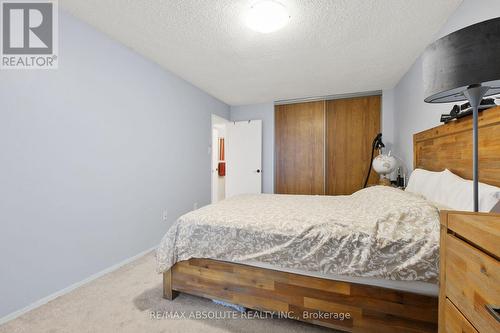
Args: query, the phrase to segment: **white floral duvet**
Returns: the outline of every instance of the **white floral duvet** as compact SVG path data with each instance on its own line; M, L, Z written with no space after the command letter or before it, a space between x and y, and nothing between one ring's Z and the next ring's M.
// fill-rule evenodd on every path
M439 220L438 208L419 196L389 187L375 186L357 192L349 196L315 196L262 194L237 196L183 215L167 232L157 250L158 272L166 271L177 262L193 258L207 258L226 261L269 263L277 268L299 269L303 271L357 277L383 278L393 280L421 281L433 283L438 282Z

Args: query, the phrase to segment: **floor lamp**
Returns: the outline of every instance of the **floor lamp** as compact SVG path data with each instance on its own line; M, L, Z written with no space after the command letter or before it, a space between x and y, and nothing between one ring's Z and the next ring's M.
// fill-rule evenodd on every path
M423 74L425 102L430 103L448 103L468 100L473 110L473 186L474 212L478 211L479 202L478 195L478 108L483 97L500 93L500 17L472 25L452 33L440 39L428 46L423 55Z

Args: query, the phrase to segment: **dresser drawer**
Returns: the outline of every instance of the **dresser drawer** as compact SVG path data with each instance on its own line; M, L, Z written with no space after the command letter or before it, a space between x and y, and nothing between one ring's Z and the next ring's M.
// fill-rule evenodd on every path
M446 303L446 307L445 311L446 321L445 328L447 333L479 333L474 328L468 321L456 308L447 298Z
M500 305L500 265L498 261L449 233L446 237L445 261L446 287L446 295L449 299L471 323L480 333L496 333L500 332L500 324L485 306L490 305L496 306Z
M454 232L478 247L492 254L498 258L500 257L500 215L484 214L477 215L473 214L453 213L448 214L448 229Z

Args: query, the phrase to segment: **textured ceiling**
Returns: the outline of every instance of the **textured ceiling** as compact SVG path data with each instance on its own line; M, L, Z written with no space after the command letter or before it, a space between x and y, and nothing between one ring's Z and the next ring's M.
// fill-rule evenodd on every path
M283 29L267 35L248 30L243 21L245 10L255 1L247 0L60 0L62 8L188 81L230 105L239 105L295 98L358 92L390 88L396 84L462 0L280 0L288 9L291 16L290 23Z

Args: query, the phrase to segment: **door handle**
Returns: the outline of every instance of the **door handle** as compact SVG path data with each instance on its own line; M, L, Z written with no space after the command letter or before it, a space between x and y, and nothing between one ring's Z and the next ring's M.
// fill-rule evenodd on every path
M257 169L256 172L259 173L262 171L259 169Z

